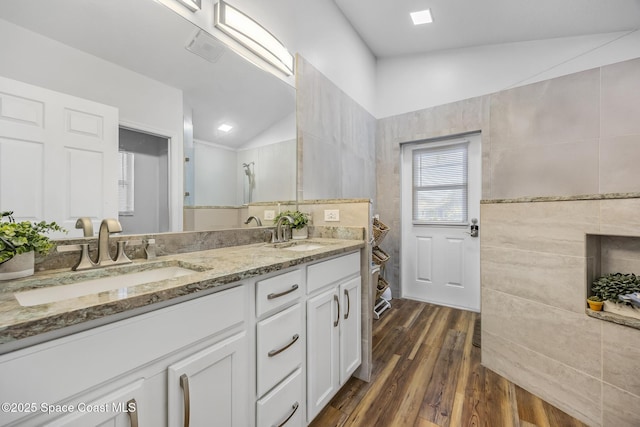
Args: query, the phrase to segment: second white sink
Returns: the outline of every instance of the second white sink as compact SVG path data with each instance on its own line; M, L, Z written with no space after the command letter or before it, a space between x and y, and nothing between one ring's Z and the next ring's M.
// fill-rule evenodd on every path
M324 246L323 245L311 243L307 243L305 244L297 244L295 245L282 248L283 250L294 251L308 251L322 248Z
M14 295L20 305L25 307L56 302L88 295L159 281L183 276L195 273L197 271L175 266L149 270L87 280L65 285L51 286L14 293Z

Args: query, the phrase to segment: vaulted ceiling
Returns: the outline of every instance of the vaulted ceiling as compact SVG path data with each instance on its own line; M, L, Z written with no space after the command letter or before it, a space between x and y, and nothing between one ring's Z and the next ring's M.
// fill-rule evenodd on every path
M438 50L545 39L634 30L640 28L640 0L460 0L334 0L343 13L377 58L422 53ZM413 26L409 13L430 8L434 19L432 23Z

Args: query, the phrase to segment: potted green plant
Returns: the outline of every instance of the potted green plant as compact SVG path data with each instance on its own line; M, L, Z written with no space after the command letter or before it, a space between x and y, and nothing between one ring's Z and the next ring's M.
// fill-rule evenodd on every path
M587 302L589 306L590 309L594 311L601 311L603 306L603 302L601 298L596 295L594 295L587 298Z
M282 216L290 216L295 221L291 225L293 239L306 239L308 236L308 230L307 226L309 221L309 215L296 210L297 211L285 211L278 214L274 219L274 225Z
M67 231L54 222L48 223L44 221L36 223L27 221L15 222L12 211L0 213L0 280L9 280L28 276L34 274L34 253L45 254L50 250L53 245L48 237L43 234L53 231Z
M627 303L620 300L619 296L633 293L640 292L640 278L634 274L612 273L601 277L594 281L591 288L593 294L599 297L604 302L603 307L603 311L611 312L629 317L640 318L640 310Z

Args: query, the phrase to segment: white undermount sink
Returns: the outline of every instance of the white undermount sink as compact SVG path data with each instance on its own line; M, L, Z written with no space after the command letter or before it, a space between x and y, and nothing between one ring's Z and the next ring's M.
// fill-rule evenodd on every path
M15 293L14 295L20 305L26 307L56 302L88 295L160 281L196 273L196 271L176 266L172 266L149 270L128 273L76 282L71 284L45 287Z
M290 241L278 243L272 243L265 245L268 247L274 248L276 249L289 251L300 252L309 251L319 249L327 246L324 244L312 241L302 241L290 240Z
M308 251L322 248L324 246L323 245L311 243L307 243L303 244L298 244L282 248L283 250L294 251Z

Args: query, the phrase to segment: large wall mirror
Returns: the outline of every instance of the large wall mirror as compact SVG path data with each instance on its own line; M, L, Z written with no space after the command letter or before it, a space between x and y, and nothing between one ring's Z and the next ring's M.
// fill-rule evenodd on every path
M182 229L182 207L239 207L253 202L296 200L296 154L295 89L284 81L245 60L223 44L156 0L0 0L0 96L13 80L115 108L119 141L118 153L100 153L118 161L100 166L117 170L99 176L82 141L61 158L64 163L46 167L29 185L41 185L37 197L14 198L14 206L6 206L7 194L33 194L31 186L27 186L27 174L20 178L23 166L8 167L7 153L23 137L3 134L0 122L0 208L4 210L23 208L22 219L47 219L47 204L55 199L66 199L55 218L70 230L69 236L80 236L74 228L76 218L90 216L96 225L105 216L119 215L126 233L154 233ZM92 129L103 130L90 122L96 115L80 108L65 108L79 114L66 121L78 127L69 138L88 136ZM0 121L15 126L15 117L9 111L0 112ZM17 100L29 97L11 96L8 103L22 109ZM118 200L106 205L100 202L113 197L115 187ZM66 177L53 185L52 175ZM14 178L8 191L7 175Z

